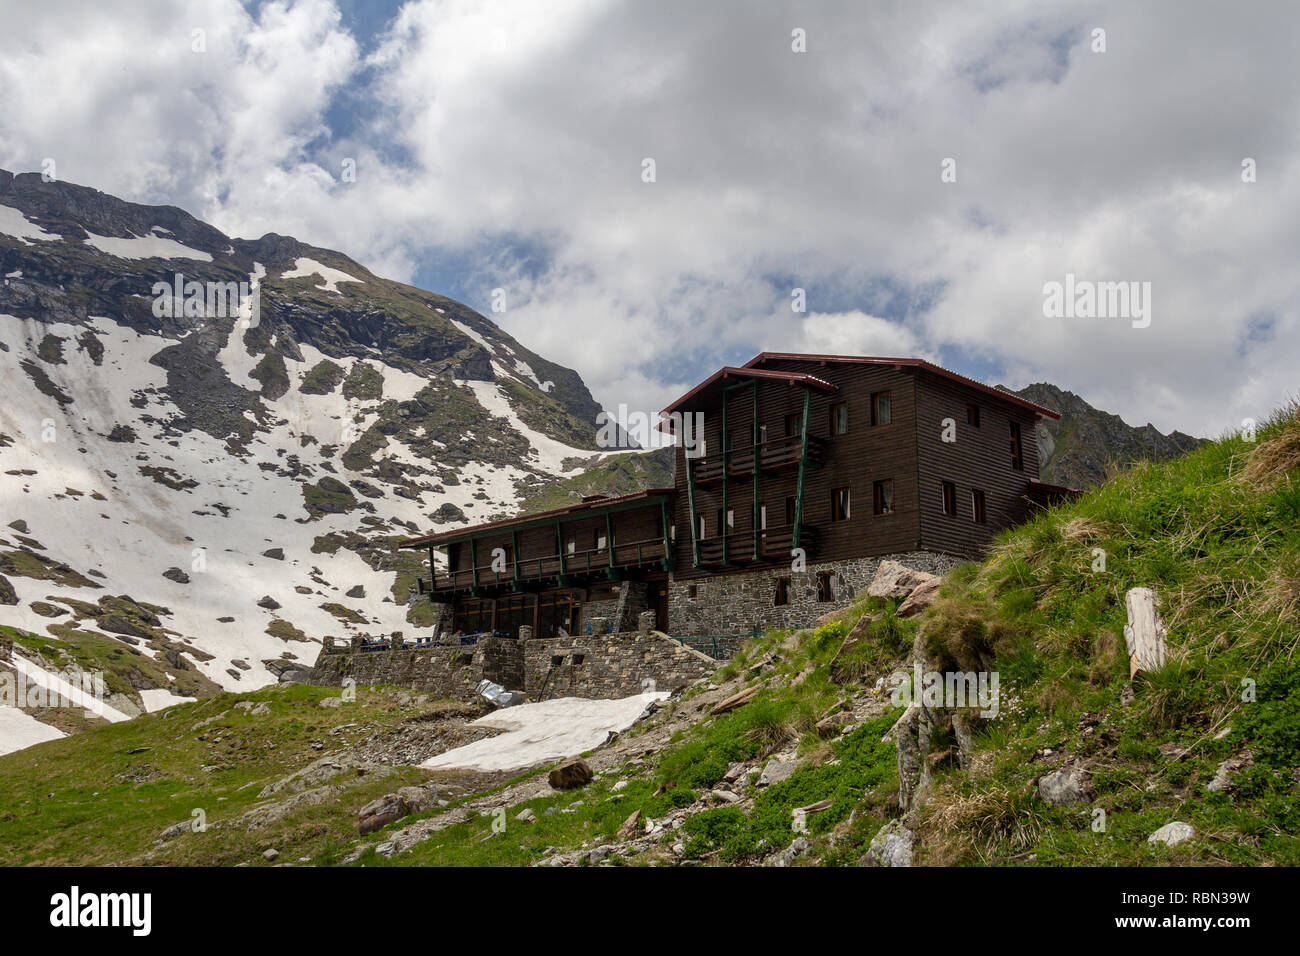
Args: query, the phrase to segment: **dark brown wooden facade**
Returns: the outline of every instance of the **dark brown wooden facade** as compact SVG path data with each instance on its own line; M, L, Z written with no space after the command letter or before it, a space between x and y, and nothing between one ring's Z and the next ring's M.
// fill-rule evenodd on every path
M431 568L437 568L433 550L444 548L447 561L419 587L431 600L451 606L450 631L517 633L520 625L528 625L539 638L580 633L584 605L616 599L614 583L631 580L652 582L666 578L671 558L672 489L657 489L619 497L594 496L567 508L406 540L401 547L428 549Z
M432 599L450 607L450 631L515 633L525 624L539 637L582 633L585 608L608 612L625 582L643 584L640 610L653 609L660 629L667 630L669 579L688 580L790 566L796 554L809 566L920 551L970 558L979 554L997 532L1024 519L1032 503L1070 492L1039 484L1035 423L1056 413L920 360L763 353L743 367L722 369L664 411L672 423L702 421L701 432L685 429L691 448L678 441L673 488L585 500L570 507L411 539L401 547L428 549L432 568L435 548L445 549L446 565L419 587Z
M725 369L665 411L675 414L703 413L703 442L691 458L679 443L675 472L678 543L673 568L678 579L791 563L793 547L800 548L809 564L912 551L936 551L965 557L979 554L996 532L1025 518L1031 484L1039 475L1034 427L1039 417L1055 413L920 361L764 353L742 368ZM1012 456L1013 427L1019 431L1019 455Z

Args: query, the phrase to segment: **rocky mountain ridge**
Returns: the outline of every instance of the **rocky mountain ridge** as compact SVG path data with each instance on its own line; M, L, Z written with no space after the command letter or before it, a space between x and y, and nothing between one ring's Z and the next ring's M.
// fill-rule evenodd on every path
M0 424L0 624L13 632L15 649L33 668L110 668L121 714L147 709L168 694L189 697L273 683L285 668L312 661L323 635L401 630L420 625L428 602L407 604L408 590L426 569L415 556L395 551L396 540L441 524L485 519L514 511L520 497L602 455L595 442L598 407L577 373L538 356L461 302L378 277L346 256L273 233L254 240L231 238L175 207L139 206L85 187L0 171L0 362L7 384Z

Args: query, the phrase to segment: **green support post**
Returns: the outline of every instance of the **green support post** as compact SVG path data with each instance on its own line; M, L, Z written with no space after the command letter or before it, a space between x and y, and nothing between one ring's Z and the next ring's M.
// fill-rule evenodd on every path
M520 581L519 560L519 547L518 534L517 530L512 530L511 534L512 540L512 549L513 579L516 583Z
M698 520L696 512L694 481L694 470L691 459L685 446L685 437L686 427L683 423L683 456L687 477L687 483L690 531L691 536L693 567L697 569L700 568L700 553L698 529ZM684 416L691 413L686 412L682 415L684 423ZM697 435L697 442L701 440Z
M795 521L792 538L792 551L799 549L801 537L803 509L805 475L806 469L810 419L811 391L809 387L805 386L804 391L804 402L801 432L801 441L795 510Z

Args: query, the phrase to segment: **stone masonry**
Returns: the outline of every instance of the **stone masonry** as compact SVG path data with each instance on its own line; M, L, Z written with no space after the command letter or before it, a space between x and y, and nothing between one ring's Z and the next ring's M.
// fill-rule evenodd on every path
M593 699L618 699L651 690L674 692L711 673L717 665L716 661L657 632L644 633L620 633L599 638L591 636L529 640L523 644L525 692L530 700L543 700L561 697L579 697Z
M485 678L513 690L523 690L531 701L569 696L593 699L615 699L640 693L647 689L675 691L712 672L717 662L658 632L646 631L562 638L532 639L525 627L520 640L486 637L469 646L443 645L422 648L384 649L361 652L357 641L324 648L305 682L321 686L339 686L349 677L359 685L391 684L454 700L475 701L475 687Z
M961 559L935 552L919 551L811 565L798 573L787 568L762 569L683 580L672 578L669 583L669 629L672 634L682 636L747 633L755 626L764 629L773 627L798 628L813 626L819 617L848 605L868 586L882 561L894 560L910 568L942 575L961 563ZM818 573L832 575L834 598L827 602L818 601ZM778 578L789 578L788 604L779 606L774 604ZM695 597L690 596L692 586L695 590Z

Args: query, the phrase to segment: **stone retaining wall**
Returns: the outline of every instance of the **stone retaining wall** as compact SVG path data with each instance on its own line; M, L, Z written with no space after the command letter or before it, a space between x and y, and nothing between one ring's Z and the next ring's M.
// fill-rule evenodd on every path
M522 659L516 641L500 638L484 637L476 645L464 646L450 645L398 650L388 649L360 652L354 648L341 652L323 649L312 670L303 682L320 686L341 686L344 678L352 678L359 685L388 684L427 692L441 698L467 701L473 699L476 685L485 678L514 690L523 686Z
M673 692L690 684L712 672L718 662L658 632L644 633L621 633L599 638L592 636L528 640L524 645L525 692L530 700L543 700L561 697L579 697L593 699L618 699L651 690Z
M795 629L813 626L819 617L848 605L869 585L882 561L893 560L910 568L944 575L963 560L949 555L933 552L919 551L810 565L802 572L793 572L787 567L742 571L705 578L669 579L669 631L678 636L746 633L755 625L762 629L781 627ZM818 602L818 573L837 575L836 598L828 602ZM777 579L789 577L788 604L781 606L774 605ZM692 586L696 597L689 597Z
M323 686L340 686L346 677L361 685L391 684L455 700L474 701L476 685L485 678L513 690L523 690L531 701L569 696L591 699L615 699L641 693L650 681L654 690L675 691L712 672L717 662L655 631L618 633L597 638L592 636L539 639L482 638L476 645L377 650L361 653L353 646L323 649L313 669L303 682Z

